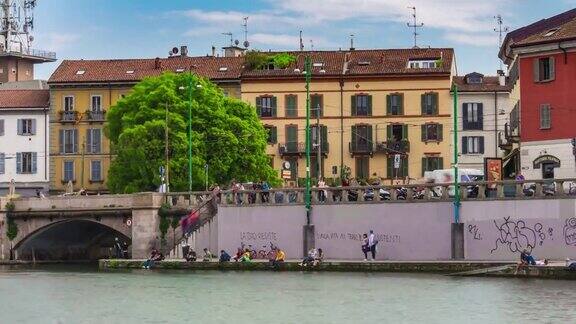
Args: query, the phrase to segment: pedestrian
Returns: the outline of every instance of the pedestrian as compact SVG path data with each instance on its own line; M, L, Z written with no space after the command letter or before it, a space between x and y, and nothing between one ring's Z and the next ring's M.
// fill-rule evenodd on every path
M190 249L190 247L187 242L186 239L183 239L181 243L182 255L183 258L186 259L189 253Z
M229 262L231 260L231 256L224 250L222 250L221 249L220 254L219 262L223 263L225 262Z
M125 240L122 245L122 251L123 257L124 259L128 259L128 244Z
M370 230L368 238L368 246L371 253L372 261L375 261L376 257L376 247L378 243L378 241L375 237L373 230Z
M204 253L203 260L204 262L208 262L211 261L212 257L212 253L207 249L209 248L204 248Z
M269 202L269 198L270 192L269 194L270 187L268 183L265 180L261 182L262 196L262 201L263 203L267 203Z
M122 258L122 247L120 242L118 238L119 237L115 237L114 246L115 253L115 257L118 259Z
M362 239L362 243L361 248L364 255L365 256L364 261L367 261L368 257L369 247L369 242L368 235L365 233L364 232Z
M327 190L325 189L327 186L325 182L322 178L319 178L319 180L317 184L318 189L318 198L321 203L325 202L327 195Z

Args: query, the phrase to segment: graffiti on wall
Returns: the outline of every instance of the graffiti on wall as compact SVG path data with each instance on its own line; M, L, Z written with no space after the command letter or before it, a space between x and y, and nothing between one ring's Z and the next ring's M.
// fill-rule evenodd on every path
M571 245L576 246L576 217L572 217L572 218L567 219L565 224L564 227L564 236L566 245Z
M524 250L531 252L538 245L542 245L546 237L546 235L543 230L543 226L540 222L531 227L527 226L525 220L511 220L509 215L508 217L504 217L503 221L499 225L498 221L494 220L494 224L498 232L497 238L495 242L495 247L489 252L492 253L500 248L506 248L513 253L518 253Z
M362 235L364 234L358 233L341 233L334 232L330 233L316 233L316 240L326 240L337 241L335 240L344 241L362 241ZM377 232L375 236L379 243L400 243L401 238L400 235L392 234L378 234Z
M473 224L469 224L468 227L468 232L473 235L472 236L474 240L482 240L482 235L477 225Z
M276 232L240 232L240 237L241 241L276 241L278 240L278 236Z

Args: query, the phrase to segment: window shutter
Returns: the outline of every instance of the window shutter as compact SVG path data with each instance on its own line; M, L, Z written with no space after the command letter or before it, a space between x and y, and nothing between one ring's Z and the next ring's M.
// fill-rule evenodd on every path
M467 154L468 152L468 138L467 136L463 136L462 139L462 148L461 150L462 154Z
M463 103L462 106L462 121L463 130L465 130L469 129L468 114L468 103Z
M22 172L22 153L17 153L16 156L16 160L17 174L23 173Z
M437 124L437 132L438 136L437 140L439 141L443 141L443 124Z
M356 116L357 114L357 100L356 102L357 97L356 95L352 95L351 98L351 116Z
M386 113L387 115L391 115L392 114L391 103L391 95L387 95L386 98L386 103L387 101L386 108Z
M479 137L479 152L480 154L484 154L484 137L482 136L483 137Z
M261 109L262 103L262 99L261 97L257 97L256 100L256 111L258 116L261 116Z
M296 105L297 97L294 95L287 95L285 96L286 106L286 117L296 117L297 115L297 109Z
M388 140L392 140L392 125L387 125L387 134L386 139Z
M477 126L478 126L477 129L479 130L483 130L483 103L478 103L477 108L478 119ZM495 116L495 118L498 118L498 116Z
M428 125L424 124L422 125L421 126L421 141L424 142L427 140L426 127Z
M367 114L368 116L372 116L372 95L368 95L367 98Z
M433 108L433 114L436 115L439 113L439 95L438 93L434 93L432 94L433 102L432 100Z
M4 153L0 153L0 174L4 174L5 172L5 155Z
M275 96L271 97L271 104L272 116L275 117L277 116L277 98L278 97Z
M372 129L372 125L368 125L370 126L367 126L367 137L368 147L370 151L372 150L373 142Z
M61 154L64 153L64 130L60 129L59 132L59 151Z
M36 133L36 119L32 119L31 122L31 135L35 135Z
M32 170L31 170L33 174L36 174L37 172L37 153L35 152L33 152L31 157L32 159L31 164Z
M404 96L403 94L399 94L398 97L398 104L400 108L399 111L399 115L404 115Z
M533 61L533 74L534 82L539 82L540 80L540 73L539 69L540 67L539 60L538 58L534 58Z
M402 138L403 140L407 140L408 138L408 126L409 125L406 124L402 125Z
M86 152L89 153L94 153L93 150L93 136L92 138L93 133L93 129L87 129L86 136Z
M403 156L405 157L401 157L401 161L402 173L403 177L405 177L409 175L408 172L408 156Z
M438 160L438 169L444 169L444 159L443 157L439 157Z
M423 157L422 160L421 170L422 172L422 176L423 178L426 170L427 172L427 163L428 159L427 157Z
M392 179L394 177L393 170L393 156L389 156L387 159L387 178Z
M18 119L17 122L17 135L22 135L23 133L23 121L22 119Z
M277 127L273 127L270 129L271 133L271 142L274 144L278 143L277 142Z
M95 134L93 134L93 143L94 153L101 153L101 131L102 133L101 129L96 129L95 132Z
M0 120L0 136L3 136L4 134L4 120Z
M426 106L426 94L422 94L421 97L421 114L424 115L425 115L426 109L425 110Z
M73 138L72 153L77 153L78 145L78 133L77 129L73 129L72 132Z
M357 126L351 126L351 135L352 149L355 149L357 144Z
M554 80L555 78L555 58L553 57L549 57L549 62L550 76L550 80Z
M325 148L328 142L328 139L327 126L322 125L321 128L321 142L323 146L323 150Z

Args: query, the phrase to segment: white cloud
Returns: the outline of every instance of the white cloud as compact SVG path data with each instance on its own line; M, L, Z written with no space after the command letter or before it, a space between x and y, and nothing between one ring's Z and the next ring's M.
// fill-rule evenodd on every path
M66 48L72 45L80 39L80 35L68 33L58 33L52 32L54 33L50 33L42 35L37 35L36 39L41 40L35 45L32 47L36 47L48 49L52 51L58 51Z
M462 33L447 33L444 37L449 40L457 43L475 46L484 47L490 47L490 46L494 47L498 46L498 42L497 35L484 34Z

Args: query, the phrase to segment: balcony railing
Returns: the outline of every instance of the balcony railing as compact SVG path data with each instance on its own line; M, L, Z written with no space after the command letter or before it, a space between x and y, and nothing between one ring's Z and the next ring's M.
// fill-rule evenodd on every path
M370 141L371 142L354 142L354 141L349 143L349 150L351 154L360 154L358 155L367 154L373 154L374 150L374 143Z
M106 111L104 110L92 110L88 111L87 117L89 121L97 122L101 122L105 121L105 117Z
M75 122L77 121L78 113L75 111L60 111L60 121L63 122Z
M279 153L281 156L288 155L302 155L306 153L306 144L303 142L297 142L299 143L293 142L295 143L282 143L278 144L279 149ZM324 141L321 145L321 152L324 156L329 153L329 143ZM315 144L311 144L311 153L318 153L318 146Z
M407 140L390 140L392 141L380 142L382 143L377 143L376 147L376 151L378 152L382 152L392 154L404 154L409 152L410 150L410 142Z
M9 54L14 53L36 57L38 57L50 60L56 60L56 54L57 53L48 51L35 49L28 49L22 48L21 50L19 49L15 50L15 49L1 51L4 53Z

